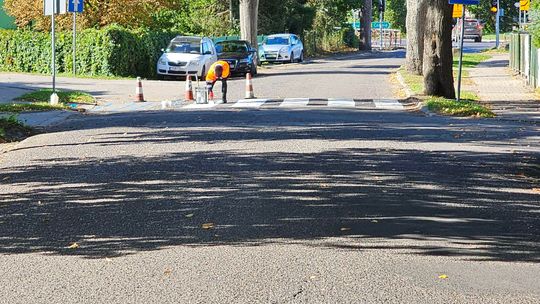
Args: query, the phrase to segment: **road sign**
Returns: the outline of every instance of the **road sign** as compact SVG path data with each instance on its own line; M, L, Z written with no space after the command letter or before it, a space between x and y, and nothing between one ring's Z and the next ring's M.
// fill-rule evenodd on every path
M53 7L55 11L54 15L55 14L66 14L67 12L67 1L69 0L45 0L44 3L44 15L49 16L53 15Z
M530 9L530 0L520 0L520 11L529 11Z
M82 13L84 8L84 0L69 0L68 7L68 12L77 13Z
M357 21L352 23L352 27L357 30L361 29L361 25L360 21Z
M372 28L377 29L381 27L381 22L372 22ZM389 29L391 26L392 25L388 22L382 22L382 28L385 29Z
M454 4L453 7L453 18L461 18L463 13L464 6L461 4Z
M449 0L449 4L454 4L471 5L478 5L480 1L481 0Z

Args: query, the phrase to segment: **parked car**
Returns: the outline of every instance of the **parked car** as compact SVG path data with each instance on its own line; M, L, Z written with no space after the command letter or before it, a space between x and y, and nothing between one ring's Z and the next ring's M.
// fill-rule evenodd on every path
M168 76L178 76L197 75L201 78L205 77L207 72L212 64L217 61L217 53L213 41L206 37L176 36L170 43L158 61L157 66L157 72L159 77Z
M299 37L293 34L278 34L267 36L263 41L260 48L260 62L296 62L294 61L302 62L304 59L304 49L303 44L299 38Z
M253 75L257 75L257 51L251 46L249 42L241 40L227 40L216 43L216 48L219 60L223 60L229 63L232 74L245 74L250 73Z
M479 20L475 19L465 19L465 26L464 39L474 39L475 42L481 42L483 34L483 26ZM454 41L458 41L461 34L461 22L458 22L454 27L452 31L452 36Z

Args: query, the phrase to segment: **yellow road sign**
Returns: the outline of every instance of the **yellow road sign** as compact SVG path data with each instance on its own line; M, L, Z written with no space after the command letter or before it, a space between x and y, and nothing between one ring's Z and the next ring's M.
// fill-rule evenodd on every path
M520 10L523 11L529 11L530 9L530 0L520 0Z
M463 12L464 6L461 4L454 4L453 7L453 18L461 18L463 14Z

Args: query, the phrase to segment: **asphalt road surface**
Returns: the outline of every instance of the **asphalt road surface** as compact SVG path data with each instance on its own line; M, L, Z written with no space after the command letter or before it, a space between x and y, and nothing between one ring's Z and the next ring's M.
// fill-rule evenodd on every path
M538 126L501 121L431 117L400 111L344 109L278 109L242 110L223 109L210 111L136 113L73 118L51 133L31 137L0 157L0 303L540 303L539 197L540 157Z
M343 98L366 99L392 98L394 93L388 83L389 75L403 64L405 55L403 50L393 52L375 53L359 53L320 59L310 60L304 63L264 65L259 74L253 81L255 95L259 98ZM135 101L136 80L132 79L108 80L58 77L58 89L63 90L79 90L92 94L102 103L125 103ZM51 80L49 76L32 75L8 73L0 73L0 102L7 102L25 93L41 88L47 88L51 86ZM147 80L143 81L144 96L146 101L182 100L185 95L185 82L177 79L172 79L167 81ZM245 97L246 87L245 77L236 75L229 80L229 89L228 100L235 101ZM215 88L216 98L221 98L221 84L217 83Z

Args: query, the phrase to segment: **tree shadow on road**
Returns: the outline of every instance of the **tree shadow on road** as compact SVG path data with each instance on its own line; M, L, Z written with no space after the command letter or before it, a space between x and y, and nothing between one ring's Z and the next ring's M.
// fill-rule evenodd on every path
M412 147L397 149L347 146L349 141L368 138L359 125L334 126L325 132L293 126L271 129L261 132L261 128L235 130L235 134L215 129L211 132L194 124L175 129L158 129L134 135L146 143L127 143L122 140L133 135L110 132L88 144L103 148L126 145L139 145L144 149L166 142L190 149L146 156L84 157L44 158L43 163L36 160L27 165L3 168L0 174L0 254L39 253L57 255L77 255L87 258L114 257L178 246L258 246L295 243L332 249L365 251L379 249L400 253L436 256L452 256L476 260L539 262L540 204L532 188L539 178L539 154L528 152L519 154L475 151L464 146L456 150L447 150ZM297 151L288 151L283 141L304 138L323 141L319 149L306 149L307 142L299 142ZM417 145L428 144L434 139L418 134ZM255 151L253 145L267 146L268 152ZM66 248L74 241L81 246L76 250ZM202 229L204 223L214 223L214 229ZM325 148L325 141L336 143ZM104 141L117 142L108 147ZM230 143L228 149L220 143Z

